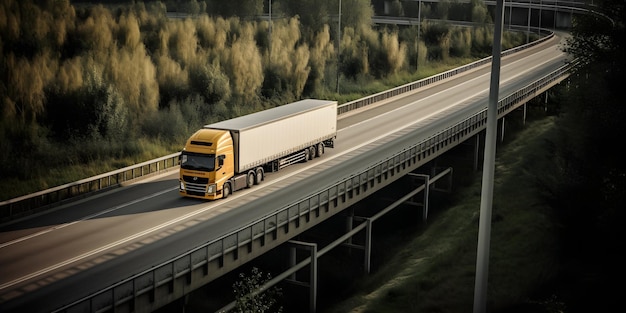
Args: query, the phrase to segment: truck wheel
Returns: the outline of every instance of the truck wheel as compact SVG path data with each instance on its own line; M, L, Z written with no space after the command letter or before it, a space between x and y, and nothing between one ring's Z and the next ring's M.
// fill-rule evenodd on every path
M320 157L324 154L324 150L325 148L323 143L318 143L316 150L316 157Z
M304 149L304 156L302 160L303 163L306 163L310 158L310 149L306 148L308 149Z
M225 183L223 187L222 194L222 198L224 199L228 197L230 195L231 191L230 185L229 183Z
M251 188L254 185L255 181L255 175L253 171L250 171L247 176L247 180L246 185L247 183L247 188Z
M316 153L316 148L314 146L310 146L312 147L309 147L309 160L311 160L315 157Z
M258 184L259 184L263 181L264 175L263 170L260 168L259 167L256 171L256 179L255 183Z

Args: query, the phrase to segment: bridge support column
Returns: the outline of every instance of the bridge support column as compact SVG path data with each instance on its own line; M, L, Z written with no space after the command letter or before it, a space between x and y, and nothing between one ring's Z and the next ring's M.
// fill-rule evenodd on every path
M413 197L407 202L414 205L423 207L422 214L422 222L427 220L429 204L428 202L430 189L430 176L423 174L410 173L407 175L413 179L423 179L424 183L423 198L423 202L421 203L415 202Z
M354 218L355 218L354 213L354 209L355 208L351 207L347 209L348 216L346 218L346 232L350 232L353 228ZM345 243L349 245L352 244L352 236L345 240L347 241Z
M364 257L364 269L365 273L369 274L370 273L371 263L371 251L372 233L372 229L373 223L372 219L368 218L367 217L366 222L367 224L365 230L365 234Z
M344 241L342 245L348 247L350 253L352 250L352 248L361 249L364 251L364 272L368 274L370 273L371 263L371 249L372 235L373 219L366 217L354 216L353 210L351 216L348 217L349 221L349 228L346 229L346 233L350 233L353 229L353 225L354 221L360 222L364 221L366 223L364 245L357 244L352 242L352 236L350 236Z
M473 167L474 171L478 171L479 162L480 156L480 133L478 133L473 137L475 138L474 143L474 165Z
M503 142L504 141L505 129L505 117L502 117L501 122L501 135L500 142Z
M523 106L523 125L525 125L525 123L527 116L527 103L524 103Z
M452 178L453 168L449 167L450 168L433 167L431 172L431 176L429 177L434 177L437 175L438 171L441 172L448 171L450 175L446 175L447 179L447 184L444 188L438 187L437 181L438 183L439 179L431 183L433 185L430 190L434 191L450 193L452 188ZM438 185L441 186L441 184Z
M290 267L296 266L297 262L296 254L298 248L305 249L310 251L310 257L311 261L310 263L309 282L304 282L298 281L296 277L296 273L292 274L290 278L285 280L297 285L308 287L310 292L309 307L309 313L316 313L317 287L317 276L318 260L317 254L318 252L316 243L311 243L289 240L290 248Z

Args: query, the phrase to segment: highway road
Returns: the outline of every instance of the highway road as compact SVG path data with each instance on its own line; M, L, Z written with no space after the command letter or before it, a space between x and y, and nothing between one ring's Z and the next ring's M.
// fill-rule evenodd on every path
M326 150L325 155L308 162L289 167L276 173L269 173L262 184L236 193L227 199L210 202L180 197L178 193L178 172L172 171L58 208L51 212L0 227L0 312L47 312L100 289L191 249L296 200L380 159L415 141L420 135L424 137L443 127L441 121L459 120L487 106L490 71L489 65L418 90L410 95L403 95L366 108L342 115L338 121L338 135L335 148ZM524 86L563 65L567 57L560 49L561 36L556 36L545 43L502 59L501 86L500 91L501 97ZM403 136L411 130L418 130L417 135Z

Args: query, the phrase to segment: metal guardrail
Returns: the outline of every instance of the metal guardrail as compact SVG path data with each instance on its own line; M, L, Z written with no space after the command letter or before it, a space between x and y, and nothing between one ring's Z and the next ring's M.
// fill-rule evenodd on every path
M105 191L131 181L164 171L178 165L178 157L180 153L175 153L137 164L88 178L59 186L31 194L0 202L0 222L2 222L38 213L46 210L52 207L61 205L71 201L91 195L95 193Z
M81 180L5 201L0 202L0 223L39 213L51 208L64 204L73 200L80 199L98 192L116 187L129 180L133 180L165 170L177 165L179 152L166 156ZM487 57L464 66L381 92L356 100L342 104L338 106L338 115L344 114L393 97L414 91L420 88L485 65L491 61L491 57ZM504 51L501 55L506 56L539 44L552 38L555 33L549 35L533 42Z
M338 114L341 115L353 110L359 109L378 102L392 98L396 96L411 92L423 87L449 78L456 75L467 72L490 63L492 58L491 56L454 69L442 73L413 82L409 83L365 97L349 102L342 104L338 106ZM524 45L513 48L502 52L503 57L537 45L553 38L554 33L550 31L550 34L537 40Z
M98 292L60 308L53 312L100 312L112 310L127 305L136 308L137 298L147 297L152 301L157 301L157 289L164 288L170 293L181 289L176 287L177 280L188 285L197 279L192 279L194 273L209 274L209 264L217 263L221 267L229 255L236 261L241 253L255 253L256 247L264 247L272 238L276 239L281 228L287 234L290 228L299 228L302 219L309 220L326 213L353 196L374 188L376 184L431 158L485 129L487 121L487 108L486 108L382 160L364 167L361 171L330 184L321 190L290 204L233 231L142 272L134 275ZM574 63L569 63L536 81L498 101L498 115L503 116L519 107L545 90L568 77Z

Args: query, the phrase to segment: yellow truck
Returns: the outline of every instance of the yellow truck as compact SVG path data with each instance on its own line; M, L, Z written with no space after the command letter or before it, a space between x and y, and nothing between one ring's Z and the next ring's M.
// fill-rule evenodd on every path
M205 126L191 135L180 155L179 190L181 195L191 197L213 200L227 197L235 191L261 183L264 179L266 172L273 172L295 163L304 162L323 155L325 147L333 147L337 132L337 101L307 99Z

